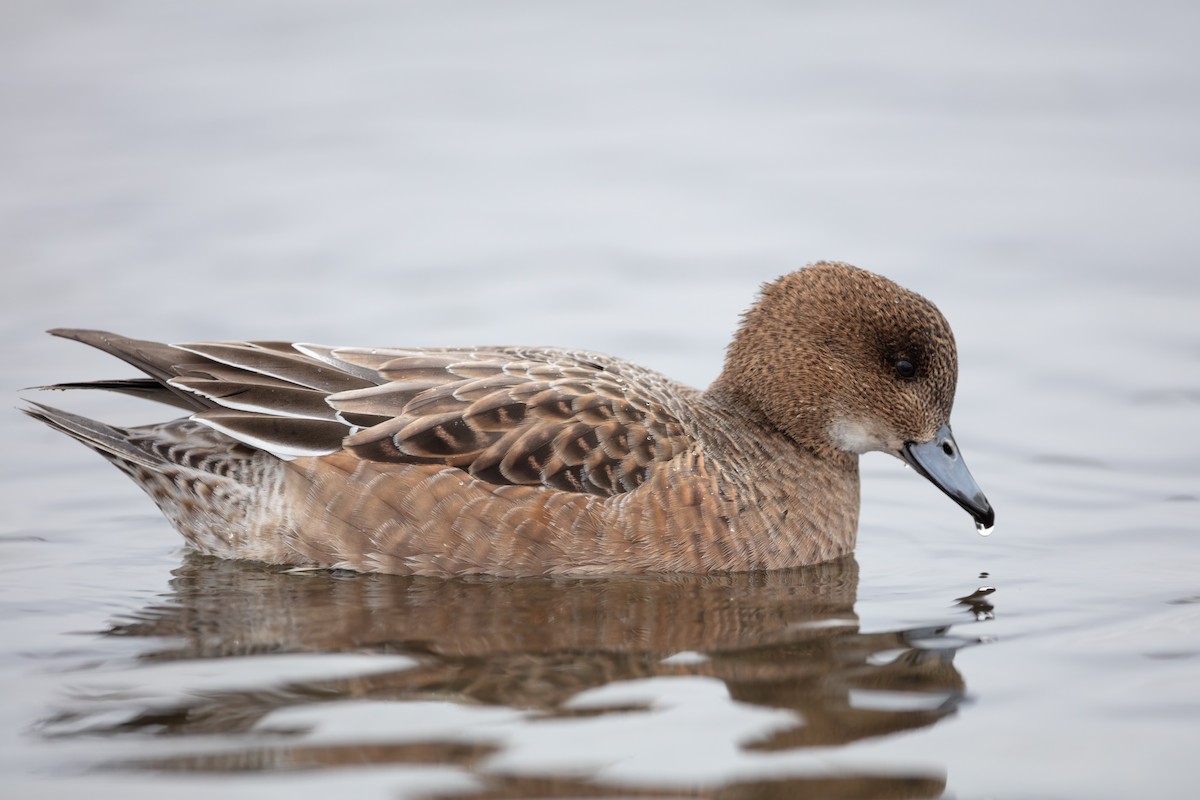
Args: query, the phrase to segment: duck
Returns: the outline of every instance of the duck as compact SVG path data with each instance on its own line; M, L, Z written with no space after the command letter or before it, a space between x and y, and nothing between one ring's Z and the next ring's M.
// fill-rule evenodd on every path
M957 351L950 325L932 302L882 276L841 262L817 262L766 283L741 319L718 377L702 391L629 361L588 350L516 346L433 348L345 347L282 341L243 341L164 344L94 330L54 329L51 334L98 348L142 372L137 378L55 384L41 389L100 389L130 394L184 411L176 419L134 427L113 426L31 400L24 412L103 455L145 491L192 548L208 555L298 568L446 577L476 575L505 577L728 572L787 569L838 559L855 549L860 506L859 455L875 450L898 457L969 513L982 531L994 526L995 512L967 468L949 423L957 381Z

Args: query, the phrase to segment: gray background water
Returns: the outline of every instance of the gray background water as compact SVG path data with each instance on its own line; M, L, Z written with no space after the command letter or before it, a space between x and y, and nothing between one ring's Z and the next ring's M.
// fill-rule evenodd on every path
M280 338L350 344L564 344L615 352L701 386L716 374L729 335L759 283L817 258L843 259L885 274L937 301L958 334L961 369L954 430L998 513L997 533L981 539L963 513L892 458L866 457L857 575L813 623L803 582L697 588L694 608L783 603L781 632L856 625L825 663L888 670L889 658L915 670L944 650L936 691L858 686L842 696L856 715L879 712L864 734L847 730L843 713L817 746L755 747L778 730L823 731L812 705L746 701L737 682L704 674L717 646L673 616L635 668L618 659L645 630L613 621L597 642L572 629L605 624L605 609L658 609L661 586L473 590L371 583L317 584L185 558L177 538L137 488L97 457L13 411L0 416L5 458L0 465L0 795L15 797L241 797L274 790L297 796L583 796L683 791L958 797L1193 797L1200 779L1200 236L1200 11L1191 3L369 3L77 3L8 1L0 12L0 239L3 388L12 405L21 386L125 374L102 356L42 334L48 326L98 326L165 340ZM518 689L413 689L416 671L447 667L452 649L517 680ZM117 422L149 421L156 411L114 397L53 397L55 402ZM551 695L530 674L561 675L600 653L604 674ZM200 753L271 752L289 730L294 761L205 762ZM254 703L275 709L244 726L204 722ZM414 630L362 633L330 608ZM757 617L717 631L759 640L768 626ZM454 621L411 615L425 591ZM776 667L799 669L813 653L771 650ZM427 636L440 656L388 644ZM411 682L383 697L369 675ZM559 607L579 614L528 621L521 614ZM986 585L991 606L955 601ZM870 638L900 631L905 643L890 649ZM542 625L550 643L521 639Z

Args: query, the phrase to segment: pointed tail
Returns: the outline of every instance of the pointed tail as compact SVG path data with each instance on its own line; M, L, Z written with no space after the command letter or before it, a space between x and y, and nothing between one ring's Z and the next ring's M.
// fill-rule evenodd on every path
M20 409L25 413L70 436L112 461L137 464L154 471L160 471L169 463L156 454L141 447L132 440L128 430L67 412L47 405L31 401L30 407Z

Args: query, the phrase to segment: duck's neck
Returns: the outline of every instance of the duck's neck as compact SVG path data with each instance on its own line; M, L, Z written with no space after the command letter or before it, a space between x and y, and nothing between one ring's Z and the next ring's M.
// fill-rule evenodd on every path
M854 551L859 513L859 476L857 455L830 449L820 451L801 445L775 426L761 413L717 383L703 395L711 423L705 435L705 452L722 467L721 473L737 495L745 499L738 523L743 536L764 542L764 553L771 554L762 567L773 568L820 562Z
M764 410L760 409L753 399L743 393L735 382L727 380L724 374L703 392L702 401L712 415L713 419L725 423L717 427L734 428L749 427L757 431L764 441L786 442L788 450L794 448L828 467L857 474L859 458L856 454L837 449L830 444L796 439L772 420ZM806 431L818 426L815 424L800 426Z

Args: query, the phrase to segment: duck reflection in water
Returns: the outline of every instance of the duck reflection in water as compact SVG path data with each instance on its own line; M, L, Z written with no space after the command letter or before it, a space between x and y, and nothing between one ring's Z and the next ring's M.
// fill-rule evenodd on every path
M736 745L743 750L773 751L832 746L928 726L955 712L964 695L964 681L952 662L958 648L980 640L951 634L946 620L929 628L863 633L855 613L858 568L853 556L797 570L737 574L589 579L433 579L320 571L304 573L189 554L172 581L172 594L108 629L108 636L155 638L128 676L132 686L149 663L231 659L213 667L236 676L242 668L235 656L349 653L407 655L404 668L349 677L279 682L256 690L200 691L184 686L166 704L160 695L140 703L136 690L125 695L121 721L89 709L86 696L43 727L49 735L168 736L179 746L203 736L237 736L243 749L213 752L210 744L160 757L121 760L117 768L220 773L309 769L368 764L452 764L468 771L488 787L472 797L582 796L613 791L611 785L581 779L492 773L481 762L505 749L504 742L454 741L439 733L424 741L405 730L397 743L380 742L376 727L368 742L315 743L272 718L280 712L332 701L391 703L434 701L517 710L533 724L554 718L649 713L647 705L600 706L572 703L582 692L629 681L687 676L719 680L735 702L794 712L795 724L775 725ZM767 794L824 786L839 796L937 797L945 788L943 775L872 773L792 778L754 784ZM653 796L663 788L625 786L621 794Z

